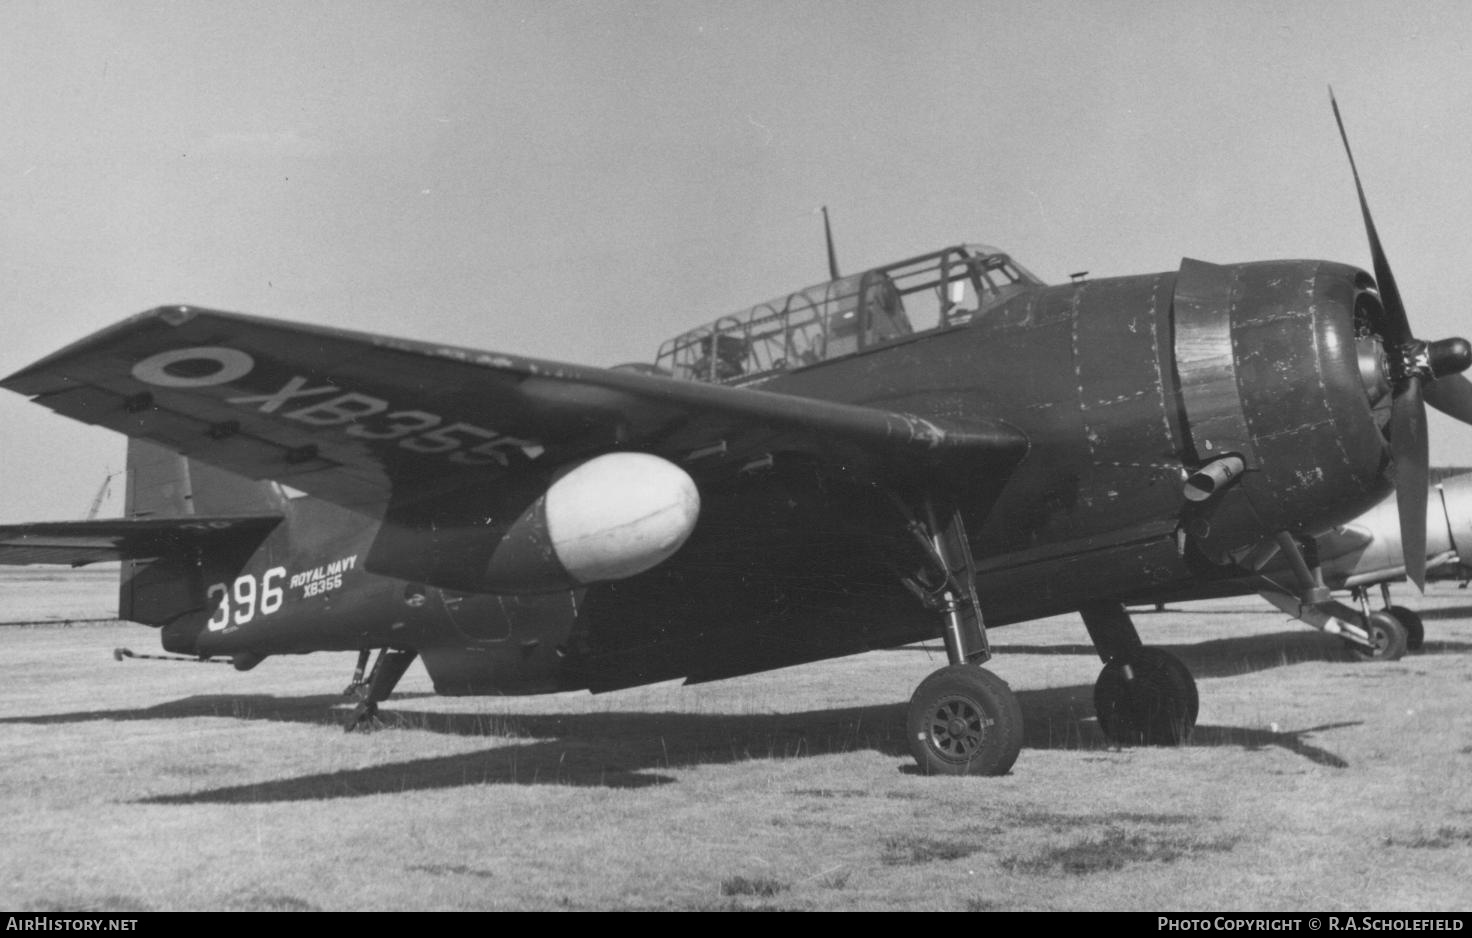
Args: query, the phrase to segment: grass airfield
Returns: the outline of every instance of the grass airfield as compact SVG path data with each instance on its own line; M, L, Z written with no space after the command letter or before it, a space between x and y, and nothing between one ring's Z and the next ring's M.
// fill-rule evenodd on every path
M916 683L945 660L940 650L908 647L690 688L667 684L598 696L581 693L529 698L437 698L417 665L384 708L389 727L365 736L339 730L354 655L330 654L271 659L246 675L224 665L112 660L114 646L157 654L155 633L139 626L76 620L109 615L115 587L110 571L0 574L0 620L43 623L0 628L0 811L8 822L0 864L0 907L31 911L260 910L760 909L835 910L1465 911L1472 907L1472 592L1438 582L1423 599L1401 586L1396 599L1425 615L1426 650L1394 663L1352 662L1336 641L1297 625L1256 599L1210 601L1136 615L1144 639L1181 655L1200 682L1201 715L1193 743L1178 749L1120 749L1105 742L1092 717L1092 686L1100 665L1073 615L997 630L993 668L1017 691L1027 722L1026 745L1010 776L992 779L927 778L914 773L903 736L905 704Z

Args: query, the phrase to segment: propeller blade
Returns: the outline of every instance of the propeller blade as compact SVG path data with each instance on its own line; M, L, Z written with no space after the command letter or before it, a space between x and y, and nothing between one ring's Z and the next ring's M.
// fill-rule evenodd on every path
M1393 400L1390 429L1392 450L1395 462L1395 483L1403 552L1407 577L1423 592L1425 583L1427 510L1429 475L1425 409L1420 376L1412 374L1397 391Z
M1466 424L1472 425L1472 382L1463 375L1456 375L1440 379L1423 389L1425 401L1443 413Z
M1385 313L1385 322L1373 324L1387 346L1399 347L1413 340L1406 312L1387 258L1379 239L1361 183L1338 106L1331 88L1330 92L1331 104L1345 150L1350 163L1370 247L1375 275Z

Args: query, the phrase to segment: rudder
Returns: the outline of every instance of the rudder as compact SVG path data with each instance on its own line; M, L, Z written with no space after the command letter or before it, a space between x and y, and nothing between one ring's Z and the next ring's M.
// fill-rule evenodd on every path
M279 485L268 481L255 481L206 465L144 440L130 437L127 455L125 517L131 519L284 514L286 498ZM146 560L126 560L121 563L118 618L163 627L201 606L199 557L168 556ZM164 642L166 648L173 644L166 628ZM189 644L193 642L191 631L186 636Z
M182 517L196 515L230 515L282 513L286 498L278 484L267 481L256 481L201 463L142 439L130 438L127 455L125 516L129 518Z

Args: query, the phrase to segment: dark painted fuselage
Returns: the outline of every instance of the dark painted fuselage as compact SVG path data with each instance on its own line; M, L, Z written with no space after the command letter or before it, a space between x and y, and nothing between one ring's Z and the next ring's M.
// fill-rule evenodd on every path
M1236 557L1281 529L1313 534L1365 511L1385 492L1386 448L1362 369L1355 309L1373 300L1365 274L1339 264L1291 261L1219 267L1187 261L1179 272L1029 288L970 322L885 339L859 351L764 378L761 390L880 407L960 427L980 417L1002 421L1027 435L1029 452L999 491L995 478L959 479L950 495L966 517L987 625L1001 625L1224 575ZM936 636L939 618L901 584L910 562L905 526L873 486L776 451L743 471L693 473L700 485L702 511L693 536L673 558L644 574L575 591L503 595L457 592L377 574L368 565L380 522L310 498L278 499L283 522L250 552L203 558L163 615L134 617L162 625L166 647L189 654L234 656L243 667L271 654L379 647L416 648L441 693L529 693L576 688L600 690L678 677L702 681ZM1245 469L1237 483L1201 504L1183 498L1185 476L1227 454L1242 458Z

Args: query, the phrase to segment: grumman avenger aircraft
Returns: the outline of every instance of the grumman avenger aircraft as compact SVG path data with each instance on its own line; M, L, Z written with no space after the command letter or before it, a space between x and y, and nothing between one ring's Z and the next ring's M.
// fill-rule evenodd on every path
M63 415L123 432L131 439L125 519L15 526L0 532L7 563L121 561L120 617L160 628L165 650L252 668L271 655L337 650L380 651L352 723L368 721L417 657L443 695L609 690L677 678L701 682L942 636L950 663L921 682L908 707L908 739L924 772L993 775L1008 772L1022 745L1022 713L1009 685L987 670L988 628L1078 610L1104 663L1095 695L1101 729L1117 742L1177 743L1194 727L1196 683L1176 657L1142 644L1121 600L1242 575L1266 543L1294 559L1296 600L1307 606L1327 601L1305 543L1377 503L1394 467L1412 579L1427 487L1424 400L1472 423L1471 350L1464 340L1416 340L1360 193L1376 275L1340 263L1296 260L1219 265L1186 259L1176 271L1046 286L1001 250L971 245L944 248L785 295L671 339L650 364L601 369L180 306L160 307L99 332L0 382ZM1373 639L1351 610L1343 634L1369 648Z

